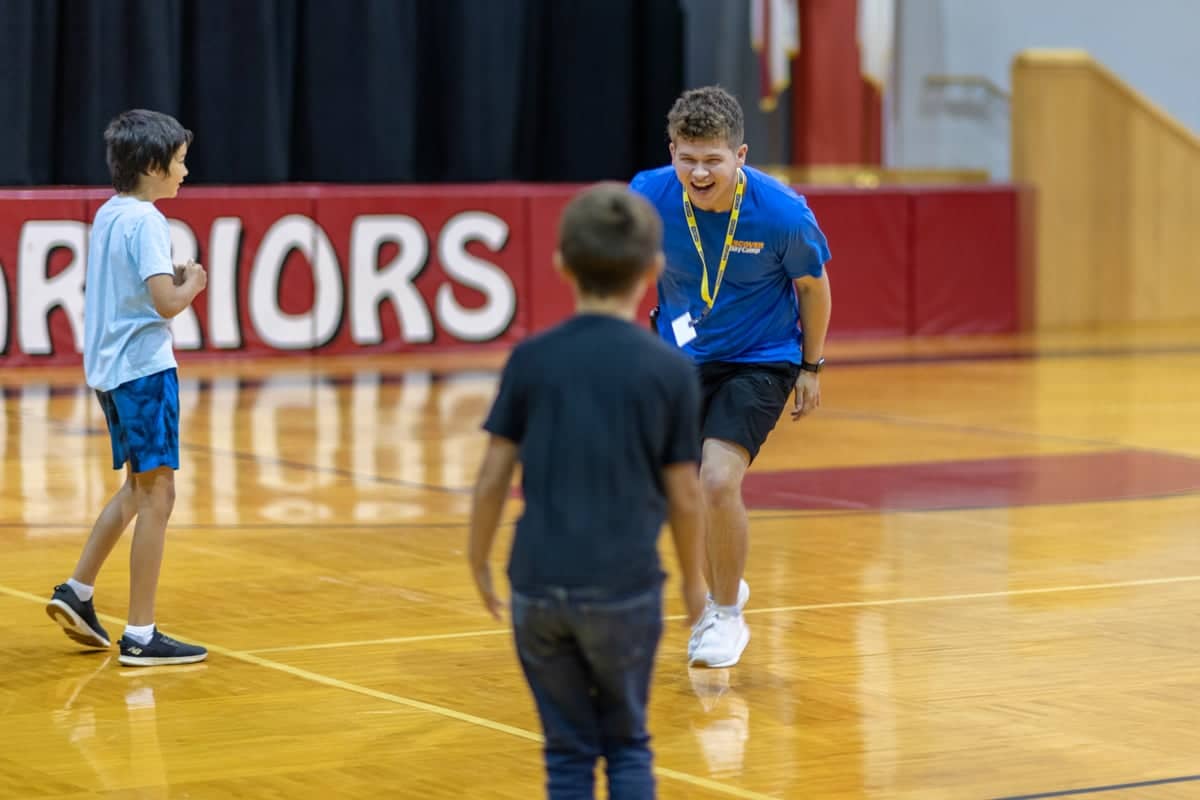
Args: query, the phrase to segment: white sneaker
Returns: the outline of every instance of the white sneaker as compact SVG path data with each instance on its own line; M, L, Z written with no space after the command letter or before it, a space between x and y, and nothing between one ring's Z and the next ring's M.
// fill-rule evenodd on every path
M697 644L690 656L689 666L703 666L711 668L731 667L737 664L750 638L749 630L742 614L730 615L715 610L705 615L704 626L699 632Z
M706 625L707 618L715 608L715 603L710 592L707 597L705 610L692 629L688 645L688 656L690 661L698 642L700 633ZM737 607L739 611L743 610L747 604L750 596L750 590L747 582L743 578L739 583L737 599Z

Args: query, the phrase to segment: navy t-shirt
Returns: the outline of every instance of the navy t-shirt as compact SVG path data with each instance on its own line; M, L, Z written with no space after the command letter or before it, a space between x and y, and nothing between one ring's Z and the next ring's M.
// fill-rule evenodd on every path
M792 281L805 276L821 277L830 258L828 243L805 199L788 186L749 166L742 168L748 180L726 272L710 315L695 329L696 337L681 349L697 362L801 362L799 307ZM663 218L666 265L658 283L660 310L657 329L664 340L675 343L671 322L685 312L698 319L706 307L700 293L703 269L688 226L682 202L683 188L671 165L637 174L630 186L650 200ZM711 289L715 283L731 213L694 209L705 255Z
M667 510L662 471L667 465L700 461L699 388L696 370L687 358L632 322L605 315L581 314L516 346L504 369L498 395L483 428L519 445L525 508L517 526L507 574L514 590L525 594L547 586L605 589L619 594L659 585L663 577L656 544Z

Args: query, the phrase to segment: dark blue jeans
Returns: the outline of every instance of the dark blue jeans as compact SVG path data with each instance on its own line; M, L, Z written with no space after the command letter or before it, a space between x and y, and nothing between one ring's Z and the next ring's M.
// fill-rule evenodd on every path
M646 729L646 710L656 650L662 633L662 585L632 595L614 596L599 590L547 587L534 595L513 592L512 611L516 649L539 712L544 731L548 797L552 800L593 799L596 759L604 757L612 800L646 800L656 797L649 735Z

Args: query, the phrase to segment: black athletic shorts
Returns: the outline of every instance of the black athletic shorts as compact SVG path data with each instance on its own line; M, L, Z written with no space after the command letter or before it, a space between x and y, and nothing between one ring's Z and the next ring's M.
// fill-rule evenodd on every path
M699 365L702 392L701 421L701 439L719 439L732 442L746 449L752 461L770 432L775 426L791 396L799 373L799 365L785 362L775 363L744 363L710 362Z

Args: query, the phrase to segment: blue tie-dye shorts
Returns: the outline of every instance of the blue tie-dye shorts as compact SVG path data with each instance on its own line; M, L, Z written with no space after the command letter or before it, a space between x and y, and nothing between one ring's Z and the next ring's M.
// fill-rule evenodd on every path
M173 368L127 382L108 392L95 392L105 415L110 435L114 469L121 469L128 461L134 474L166 466L177 470L179 466L179 406L177 370Z

